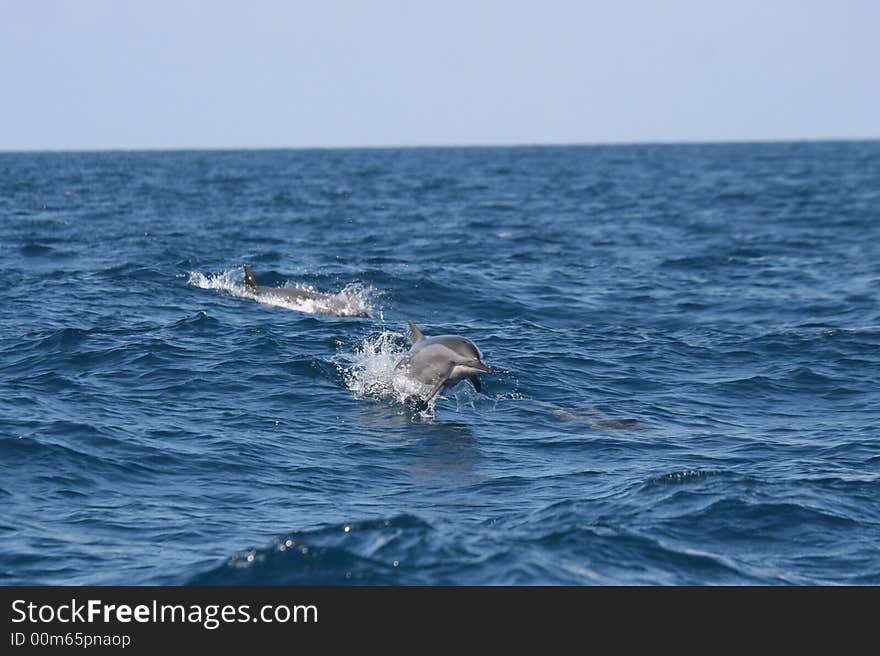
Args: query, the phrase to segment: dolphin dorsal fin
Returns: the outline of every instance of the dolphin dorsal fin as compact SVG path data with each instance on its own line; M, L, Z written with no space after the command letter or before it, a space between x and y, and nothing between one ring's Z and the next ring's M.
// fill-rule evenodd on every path
M425 339L425 338L421 331L411 319L408 323L411 334L411 339L412 343L415 343Z
M253 290L257 288L258 284L256 279L252 271L248 265L244 265L244 275L245 273L244 282L246 287Z

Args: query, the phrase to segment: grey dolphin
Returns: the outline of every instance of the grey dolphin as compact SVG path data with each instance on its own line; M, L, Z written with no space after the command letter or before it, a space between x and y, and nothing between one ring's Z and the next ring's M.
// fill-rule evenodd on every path
M396 365L396 369L405 368L410 376L424 384L432 386L432 390L425 400L429 401L442 391L452 387L465 378L469 379L477 391L482 390L477 374L491 374L491 369L481 362L481 352L470 339L456 335L447 335L431 337L425 337L413 321L408 322L411 334L412 348Z
M286 300L297 302L304 300L312 300L317 301L327 308L326 313L341 316L352 316L362 318L372 318L367 312L350 312L343 302L337 296L298 288L284 288L268 287L259 285L252 271L249 266L244 265L244 283L248 290L257 295L270 296Z
M553 404L542 404L550 409L552 415L560 421L580 423L597 430L643 432L653 430L654 426L633 418L612 418L597 408L585 408L564 407Z

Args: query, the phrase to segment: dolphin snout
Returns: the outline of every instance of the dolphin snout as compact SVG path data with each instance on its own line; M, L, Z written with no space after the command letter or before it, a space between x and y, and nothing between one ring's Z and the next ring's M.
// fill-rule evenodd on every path
M492 370L487 366L479 361L477 361L470 366L474 369L483 373L487 374L491 374Z

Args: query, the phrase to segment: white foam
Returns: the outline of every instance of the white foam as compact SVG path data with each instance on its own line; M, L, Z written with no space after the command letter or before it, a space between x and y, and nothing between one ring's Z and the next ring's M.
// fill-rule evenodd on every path
M189 272L188 284L196 287L224 292L236 297L250 299L264 304L311 314L330 314L340 316L357 316L365 314L375 317L377 313L373 306L374 298L380 294L374 288L358 283L349 284L336 294L328 294L328 299L293 299L280 295L276 296L264 293L256 294L243 283L243 270L236 268L221 273L205 275L199 272ZM322 293L310 286L297 285L292 288ZM382 318L380 309L378 316Z
M426 398L432 390L431 386L423 384L409 376L406 367L397 368L397 364L409 349L406 337L401 333L390 331L384 331L380 334L367 337L351 351L340 351L334 360L348 388L359 398L385 399L404 404L414 397ZM428 411L432 417L436 397L429 403Z
M234 274L235 270L229 270L222 273L207 276L199 272L190 272L187 284L205 289L211 289L229 292L235 295L236 290L245 288L241 282L237 281Z

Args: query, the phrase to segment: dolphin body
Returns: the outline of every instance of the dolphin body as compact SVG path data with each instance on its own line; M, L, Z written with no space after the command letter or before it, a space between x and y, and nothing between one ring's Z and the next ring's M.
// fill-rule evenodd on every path
M333 295L297 288L284 288L268 287L259 285L252 271L249 266L244 265L244 284L250 292L260 296L269 296L295 302L306 300L315 300L327 308L326 313L341 316L352 316L362 318L372 318L367 312L352 313L348 311L343 301Z
M594 430L644 432L653 430L654 426L633 418L612 418L597 408L588 408L588 409L558 406L554 404L543 403L543 405L550 409L552 415L559 421L572 422L583 424Z
M425 337L413 321L408 322L411 334L412 348L397 364L395 370L404 368L411 377L424 384L432 386L432 390L425 400L429 402L439 393L451 388L465 378L469 379L477 391L481 391L481 384L477 374L491 374L491 369L481 362L481 352L472 341L462 336L452 335Z

